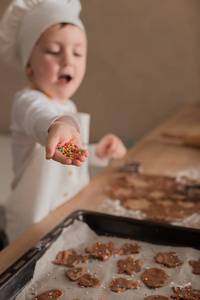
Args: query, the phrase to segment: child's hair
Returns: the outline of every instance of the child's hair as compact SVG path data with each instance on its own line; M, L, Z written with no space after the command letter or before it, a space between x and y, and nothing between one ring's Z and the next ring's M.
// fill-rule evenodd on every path
M64 27L70 24L71 23L60 23L61 27Z
M24 70L27 65L32 50L41 34L48 28L53 25L60 23L62 27L67 25L65 24L72 24L77 26L85 32L85 29L83 24L79 17L79 14L81 10L81 5L79 0L34 0L36 1L28 0L13 0L4 14L0 24L0 53L3 60L13 67L17 67Z

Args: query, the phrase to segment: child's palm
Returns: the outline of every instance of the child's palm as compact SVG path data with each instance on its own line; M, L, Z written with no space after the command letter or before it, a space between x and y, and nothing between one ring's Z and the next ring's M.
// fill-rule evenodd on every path
M59 122L54 122L50 127L49 132L46 143L46 159L52 159L59 162L63 164L79 166L81 166L82 162L84 162L89 155L90 154L86 151L84 152L84 156L81 150L79 155L79 153L75 153L74 157L69 157L65 156L57 149L56 149L58 145L61 146L65 145L65 144L70 142L70 140L73 140L73 143L79 147L77 148L82 148L82 143L80 135L72 126L66 123L58 121Z

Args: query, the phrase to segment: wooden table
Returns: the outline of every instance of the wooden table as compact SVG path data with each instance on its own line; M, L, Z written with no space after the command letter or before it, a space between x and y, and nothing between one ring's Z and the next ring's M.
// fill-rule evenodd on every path
M128 151L127 155L123 160L115 161L95 178L93 178L87 187L69 201L58 208L40 222L36 224L10 245L0 252L0 274L5 270L57 225L71 213L75 210L82 209L97 211L99 206L105 198L104 191L105 186L108 184L110 176L117 171L122 163L123 162L131 160L137 161L142 163L144 172L148 172L152 174L157 174L176 175L178 172L188 170L199 170L200 175L200 149L184 146L161 138L161 133L166 130L175 131L178 133L183 133L194 128L200 127L200 106L196 105L192 105L183 108L172 117L142 139Z

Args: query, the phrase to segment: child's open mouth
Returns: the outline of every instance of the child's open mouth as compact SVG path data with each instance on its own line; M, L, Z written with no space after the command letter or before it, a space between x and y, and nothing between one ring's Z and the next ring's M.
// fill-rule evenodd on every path
M61 75L61 77L60 75L58 79L59 83L64 84L69 83L72 79L73 78L69 75Z

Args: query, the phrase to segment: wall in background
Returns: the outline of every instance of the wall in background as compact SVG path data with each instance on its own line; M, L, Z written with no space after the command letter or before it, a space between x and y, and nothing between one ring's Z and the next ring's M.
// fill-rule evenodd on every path
M72 98L77 104L79 111L89 112L92 116L91 121L91 141L95 142L106 133L111 132L119 135L127 144L143 136L183 105L200 101L200 0L94 0L90 1L82 0L83 9L81 15L86 28L89 42L88 57L88 64L86 76L79 90ZM4 64L0 62L0 101L1 105L0 116L0 131L5 132L9 131L10 111L14 93L25 85L25 79L12 69L8 69ZM0 0L0 15L2 13L9 1Z

